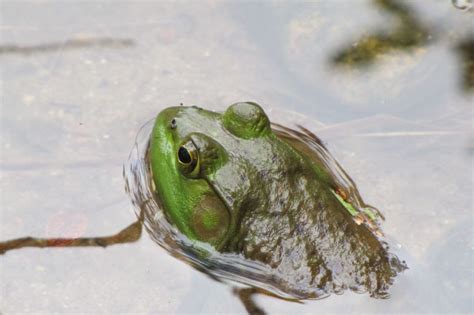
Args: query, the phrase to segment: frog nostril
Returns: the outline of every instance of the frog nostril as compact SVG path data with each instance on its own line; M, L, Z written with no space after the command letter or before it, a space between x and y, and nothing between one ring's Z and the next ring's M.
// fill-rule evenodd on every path
M173 118L171 121L170 127L172 128L170 129L175 129L177 126L176 119Z

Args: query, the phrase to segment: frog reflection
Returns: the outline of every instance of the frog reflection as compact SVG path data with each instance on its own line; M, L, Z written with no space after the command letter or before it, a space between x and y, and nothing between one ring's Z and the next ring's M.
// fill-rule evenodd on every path
M397 274L406 268L405 264L389 252L386 244L381 240L377 222L378 212L374 209L364 205L356 192L346 191L317 154L304 141L298 140L292 130L272 125L262 108L253 102L233 104L222 114L195 107L178 106L165 109L157 117L151 134L147 158L152 176L152 189L160 203L166 219L186 238L197 244L206 244L223 254L236 254L239 259L257 262L270 270L273 285L277 290L295 298L321 298L325 293L340 292L348 288L357 292L368 292L372 297L383 298L388 297L388 289ZM26 238L0 243L0 252L27 246L43 247L52 246L101 246L137 240L141 231L141 222L153 220L154 214L140 212L138 221L115 236L99 238L83 238L68 242ZM248 294L241 290L239 294L249 311L260 310L252 304ZM306 131L300 134L301 138L307 137L322 147L314 135ZM210 259L205 253L199 259ZM152 235L161 231L148 230Z

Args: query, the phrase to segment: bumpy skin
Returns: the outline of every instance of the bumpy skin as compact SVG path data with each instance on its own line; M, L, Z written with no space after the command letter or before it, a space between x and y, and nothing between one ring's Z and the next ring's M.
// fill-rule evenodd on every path
M359 291L369 291L372 296L383 297L395 274L398 260L388 254L384 246L363 224L358 225L333 194L334 182L324 168L307 158L272 132L268 118L260 107L253 103L238 103L231 106L222 115L195 107L174 107L163 110L157 117L150 143L150 159L156 191L161 200L168 219L187 237L209 243L219 251L241 253L247 258L267 264L303 285L313 285L322 289L349 288Z

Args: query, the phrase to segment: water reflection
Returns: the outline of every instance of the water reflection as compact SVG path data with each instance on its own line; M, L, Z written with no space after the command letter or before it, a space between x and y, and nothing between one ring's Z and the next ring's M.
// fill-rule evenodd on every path
M72 50L88 48L125 48L135 46L135 42L131 39L124 39L104 37L105 38L81 38L71 39L61 42L54 42L35 45L18 45L12 44L0 45L0 55L16 54L23 55L28 55L52 52L63 50Z
M394 0L375 0L374 3L377 7L396 17L396 24L390 33L382 30L377 31L371 35L366 36L358 40L357 43L336 53L332 59L333 63L337 65L342 64L352 66L367 66L373 63L378 55L387 53L394 50L408 50L426 44L430 37L426 28L421 24L411 8L407 5Z
M367 68L375 63L378 57L392 52L401 51L405 51L410 52L417 48L423 47L432 42L442 39L448 41L452 40L449 36L436 27L431 25L425 25L414 11L410 5L397 0L374 0L372 3L378 8L386 12L395 18L394 25L390 31L381 30L375 30L372 34L359 38L354 44L348 45L335 53L331 58L332 65L341 66ZM463 72L462 89L466 92L472 92L474 84L474 39L471 37L467 39L461 39L455 46L454 51L460 56L462 72ZM459 1L453 0L453 6L464 11L472 11L473 2L470 0Z

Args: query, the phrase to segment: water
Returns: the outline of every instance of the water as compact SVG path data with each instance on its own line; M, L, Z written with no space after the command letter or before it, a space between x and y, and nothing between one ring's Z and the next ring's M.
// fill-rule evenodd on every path
M397 17L371 1L350 1L302 3L286 2L129 3L89 2L5 2L1 3L1 45L20 48L29 53L0 50L2 89L0 128L1 212L0 240L24 236L74 236L79 229L83 235L106 235L115 233L136 219L123 186L122 167L139 128L164 107L181 103L219 110L236 101L252 100L262 104L276 122L295 121L319 135L355 182L366 202L379 208L386 217L383 230L410 267L396 281L389 300L377 300L350 292L300 304L258 295L257 303L270 313L303 313L472 312L472 219L472 106L473 102L465 58L472 36L472 11L457 10L450 1L405 2L425 32L424 40L407 48L389 49L366 68L333 65L333 57L343 49L360 44L364 34L395 33ZM145 235L138 243L108 248L21 250L0 257L0 309L1 313L26 312L61 313L164 312L245 312L229 287L214 281L169 255ZM278 117L279 109L295 112L292 117ZM77 45L78 40L89 44Z

